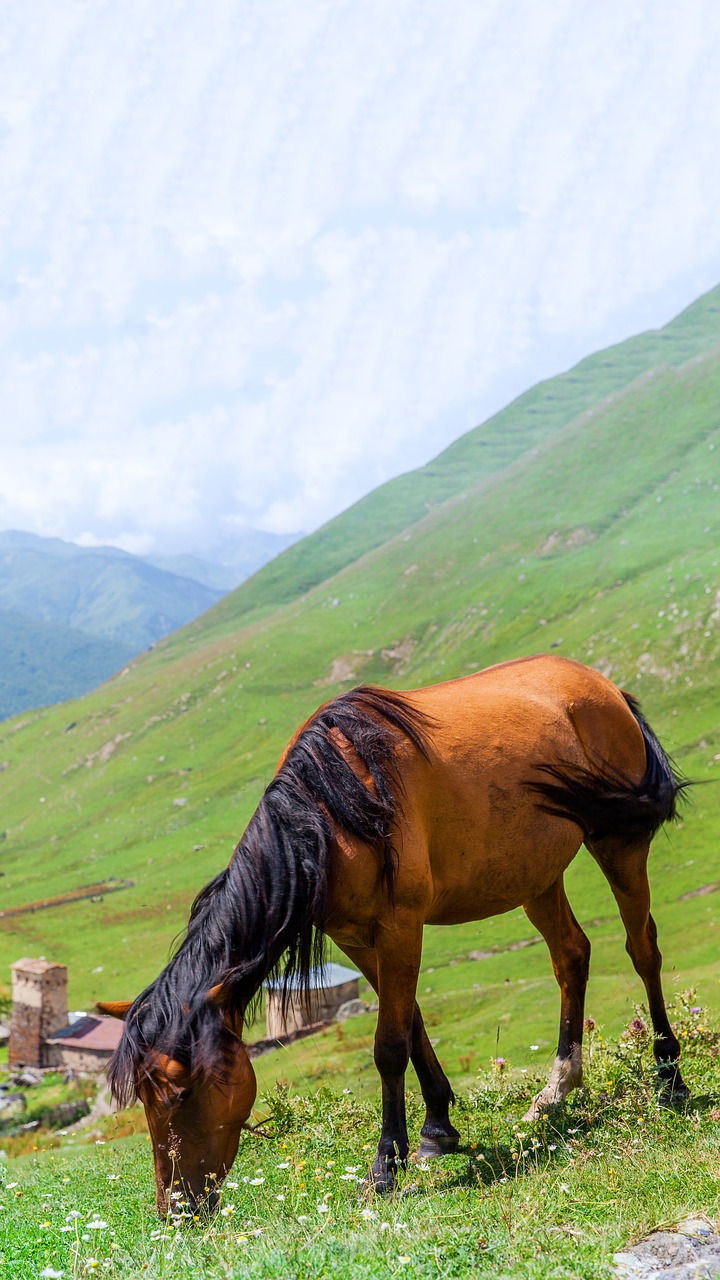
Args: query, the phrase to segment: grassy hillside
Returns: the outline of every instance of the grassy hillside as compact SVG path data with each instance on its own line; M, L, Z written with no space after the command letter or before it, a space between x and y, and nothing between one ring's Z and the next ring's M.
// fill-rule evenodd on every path
M678 366L720 343L720 287L706 294L662 329L646 333L590 356L564 374L537 384L479 427L465 434L424 467L396 478L378 488L314 534L291 547L251 581L242 594L227 603L228 615L237 620L293 599L409 527L429 511L472 486L500 474L510 464L551 437L585 411L628 387L638 376L663 366Z
M409 1164L398 1196L369 1200L358 1190L377 1143L378 1110L346 1086L343 1093L322 1090L303 1102L276 1094L264 1106L273 1116L271 1140L246 1132L215 1222L198 1228L180 1216L162 1226L153 1211L154 1189L146 1134L115 1142L131 1128L130 1116L109 1121L97 1146L98 1129L64 1138L61 1149L12 1161L4 1184L0 1171L0 1267L11 1280L109 1273L121 1280L140 1277L281 1280L331 1276L336 1280L365 1280L400 1275L417 1280L460 1280L471 1275L496 1280L593 1280L611 1273L613 1254L651 1232L703 1214L715 1221L720 1207L717 1176L720 1132L710 1101L719 1090L718 1033L701 1014L686 1014L680 1027L696 1093L686 1113L657 1108L647 1035L603 1044L597 1034L588 1056L587 1093L542 1122L527 1124L519 1119L537 1083L534 1070L524 1075L485 1069L455 1109L463 1141L457 1155ZM682 1249L698 1264L687 1237L677 1234L665 1256L677 1261ZM413 1142L423 1121L419 1102L411 1098L408 1119ZM668 1275L712 1275L712 1269L674 1266Z
M271 607L282 586L278 566L307 551L307 582L320 570L324 540L308 539L81 703L37 712L0 727L3 903L15 905L114 875L134 879L135 888L97 902L0 920L0 961L4 966L22 954L42 954L70 963L72 1005L133 995L160 968L196 889L226 862L293 728L322 700L362 679L409 687L466 672L515 655L551 649L596 665L641 697L648 715L689 775L711 779L720 759L718 698L720 397L720 316L712 294L666 330L614 349L607 360L630 373L621 391L607 396L602 354L583 364L598 372L594 401L588 392L575 416L564 414L473 481L470 464L457 467L455 491L421 515L411 502L396 533L295 598ZM477 926L428 931L421 999L453 1078L467 1081L495 1049L529 1059L529 1044L538 1043L543 1061L551 1054L556 1031L557 997L544 946L507 950L534 933L520 911ZM699 982L702 994L717 1000L716 895L682 897L717 879L718 805L715 788L700 788L680 828L657 840L653 858L654 901L671 983ZM614 904L593 863L581 854L568 877L570 897L594 944L589 1010L617 1026L641 994L628 969ZM369 1054L370 1016L260 1063L263 1081L279 1073L308 1087L321 1076L350 1071L361 1088L377 1088ZM359 517L357 507L334 523L343 561ZM666 350L692 359L637 371L639 361ZM553 381L535 393L545 405L553 403ZM492 951L485 961L467 960L470 949ZM475 448L465 436L453 449ZM426 484L416 472L406 485Z

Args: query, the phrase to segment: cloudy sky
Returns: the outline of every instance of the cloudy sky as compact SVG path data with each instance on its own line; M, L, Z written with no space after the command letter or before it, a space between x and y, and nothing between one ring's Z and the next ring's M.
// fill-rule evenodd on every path
M4 0L0 43L0 525L141 551L202 550L244 523L276 531L310 530L388 477L420 464L526 387L612 341L664 322L720 279L720 6L710 0L378 0L32 0Z

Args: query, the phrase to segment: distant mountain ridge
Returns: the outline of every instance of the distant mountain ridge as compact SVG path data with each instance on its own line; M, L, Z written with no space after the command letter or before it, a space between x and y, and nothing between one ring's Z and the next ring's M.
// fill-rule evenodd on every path
M191 555L162 558L139 557L112 546L84 547L55 538L45 538L26 531L0 531L0 718L79 695L101 683L141 651L204 612L293 537L248 530L246 539L221 547L227 563L212 563Z
M240 525L232 535L226 535L216 539L203 549L202 555L192 554L181 554L143 557L147 562L177 575L191 578L221 592L227 592L239 585L269 561L304 536L300 533L280 534Z
M111 675L125 666L137 653L133 648L56 623L50 623L7 610L0 610L0 720L34 707L52 704L78 696L100 684Z
M108 639L138 652L217 602L222 593L186 577L182 578L115 547L86 548L54 538L45 539L29 533L11 531L0 534L0 607L49 623L57 623L91 635Z

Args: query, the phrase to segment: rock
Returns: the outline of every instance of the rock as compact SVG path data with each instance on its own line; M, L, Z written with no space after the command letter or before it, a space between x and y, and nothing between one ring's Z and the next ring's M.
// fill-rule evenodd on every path
M337 1022L343 1022L348 1019L368 1012L369 1008L368 1004L362 1000L357 998L347 1001L338 1008L335 1016Z
M678 1224L677 1231L684 1235L705 1238L710 1238L714 1236L714 1232L711 1224L703 1219L693 1218L689 1218Z
M0 1096L0 1115L3 1120L11 1118L20 1114L26 1110L26 1100L24 1094L17 1092L3 1092Z
M42 1071L31 1068L26 1068L16 1077L16 1083L28 1088L42 1083L43 1079Z
M90 1103L87 1099L82 1099L75 1102L69 1102L61 1103L46 1115L44 1123L49 1127L63 1126L69 1126L90 1113L91 1108Z
M674 1231L657 1231L640 1243L614 1255L615 1271L620 1280L703 1280L720 1275L720 1239L710 1224L701 1218L690 1218L679 1224Z

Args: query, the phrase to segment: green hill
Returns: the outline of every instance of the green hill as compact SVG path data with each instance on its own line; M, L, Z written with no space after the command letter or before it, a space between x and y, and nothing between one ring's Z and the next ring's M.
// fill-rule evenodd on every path
M227 603L228 612L236 619L295 598L415 523L429 511L472 486L489 479L573 421L577 416L627 387L636 377L662 366L676 367L720 343L720 286L698 300L661 330L651 331L591 356L567 372L533 387L480 426L462 436L426 466L396 478L379 487L314 534L289 548L253 579L242 594Z
M85 548L54 538L42 538L22 531L0 532L0 607L117 642L137 653L215 603L222 594L190 578L182 577L113 547Z
M80 695L118 671L135 654L213 605L222 592L112 547L84 548L53 538L42 538L23 531L0 532L0 719L30 708Z
M136 654L134 648L71 628L38 620L6 610L0 610L0 719L25 711L29 707L52 704L68 698L80 696L123 667Z
M536 388L422 470L393 482L288 551L205 615L164 640L83 702L35 713L0 726L3 905L18 905L116 875L131 878L136 886L106 899L0 920L0 963L40 952L70 964L73 1003L129 996L157 972L199 886L227 860L293 728L320 702L361 679L412 687L517 655L552 649L595 665L638 695L665 742L691 776L711 779L720 759L718 696L720 456L720 295L714 291L662 331L631 340ZM421 996L430 1024L438 1023L445 1062L455 1076L472 1074L472 1054L487 1055L498 1042L512 1053L534 1041L550 1054L556 1029L557 996L544 947L506 950L534 933L520 912L493 921L428 933ZM654 899L663 950L683 982L697 981L715 998L719 968L715 938L716 894L681 898L717 880L718 805L713 786L700 788L681 828L657 840L653 858ZM571 901L593 940L592 1013L610 1019L623 1018L641 993L627 966L614 904L594 865L581 854L568 877ZM374 1073L366 1072L370 1020L364 1017L340 1038L324 1036L262 1066L298 1079L346 1068L375 1088ZM481 963L466 958L478 946L493 953Z

